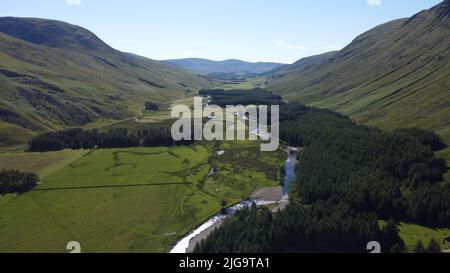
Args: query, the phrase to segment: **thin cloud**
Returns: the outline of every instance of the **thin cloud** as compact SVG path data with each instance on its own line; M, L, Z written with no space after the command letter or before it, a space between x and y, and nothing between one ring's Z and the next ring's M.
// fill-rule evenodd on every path
M279 40L275 40L274 42L273 40L273 44L277 46L286 48L290 49L301 50L309 50L309 48L300 45L296 45L292 44Z
M81 4L81 0L66 0L67 5L72 6L80 6Z
M382 4L382 0L367 0L367 4L370 6L380 6Z

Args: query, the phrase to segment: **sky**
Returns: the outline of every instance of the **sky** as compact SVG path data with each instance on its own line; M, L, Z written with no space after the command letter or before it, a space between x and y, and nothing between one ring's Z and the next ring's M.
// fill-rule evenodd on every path
M268 61L291 63L305 57L343 48L358 35L380 24L399 18L409 17L422 10L438 4L442 0L13 0L0 0L0 16L33 17L60 20L87 28L116 49L159 60L195 57L215 60L236 59L255 62L260 61Z

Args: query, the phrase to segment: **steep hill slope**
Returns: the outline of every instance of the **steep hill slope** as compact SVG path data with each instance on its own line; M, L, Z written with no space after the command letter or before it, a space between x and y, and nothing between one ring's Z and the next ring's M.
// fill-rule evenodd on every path
M196 73L206 74L215 73L243 74L254 74L267 72L274 69L284 66L284 64L268 62L260 62L254 63L237 60L214 61L205 59L191 58L186 59L170 60L164 61L170 63L182 68L190 70Z
M207 81L193 74L170 65L125 53L113 49L88 30L62 22L41 19L15 18L0 18L0 129L0 146L22 143L32 132L58 129L73 126L78 126L101 119L124 119L135 115L146 100L162 103L181 97L187 89L196 90L208 86Z
M294 64L276 68L266 73L266 75L270 76L275 79L283 78L286 74L302 72L315 68L324 64L334 57L339 51L332 51L326 53L309 57L306 57L294 63Z
M289 100L297 100L304 103L335 110L351 116L358 121L390 129L400 127L420 127L437 130L448 142L450 138L450 0L444 2L428 10L423 11L410 18L397 20L379 26L359 36L349 45L339 52L312 58L308 61L303 60L293 65L274 73L270 82L270 88L283 95ZM311 65L307 65L311 60L316 61Z

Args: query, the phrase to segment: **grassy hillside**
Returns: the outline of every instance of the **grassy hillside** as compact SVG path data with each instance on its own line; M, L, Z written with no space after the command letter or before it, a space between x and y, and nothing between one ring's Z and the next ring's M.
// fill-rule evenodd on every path
M214 61L205 59L191 58L186 59L168 60L164 62L170 63L197 73L206 74L216 73L237 74L254 74L267 72L274 69L279 68L284 66L284 64L268 62L260 62L254 63L237 60Z
M348 115L361 122L389 129L401 127L420 127L435 130L450 142L450 19L450 1L447 0L437 6L419 13L411 18L393 21L375 28L361 35L341 51L306 59L273 74L269 83L270 89L280 93L290 101L294 100L320 107L332 109Z
M11 18L0 18L0 127L9 129L0 131L0 145L14 145L22 142L29 135L37 131L54 130L72 126L79 126L103 119L121 120L136 115L143 103L149 100L162 103L183 97L187 90L197 90L208 85L207 81L191 73L166 64L114 50L90 32L82 28L61 22L39 19ZM18 131L22 137L17 139L13 137L13 131Z

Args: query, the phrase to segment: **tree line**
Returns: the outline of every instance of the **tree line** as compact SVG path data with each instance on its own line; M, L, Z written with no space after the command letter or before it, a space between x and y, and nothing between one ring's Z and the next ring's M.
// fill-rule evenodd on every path
M113 148L146 147L171 146L178 145L189 145L194 141L174 141L171 135L170 127L166 126L160 127L156 127L141 129L136 132L131 132L126 128L112 128L105 132L100 132L96 129L92 130L85 130L77 128L54 132L48 132L32 138L29 144L29 152L39 152L56 151L66 149L74 149Z
M21 172L14 170L2 170L0 173L0 194L17 193L24 193L31 190L38 185L39 179L36 174L30 173Z
M333 200L349 204L352 208L362 212L375 212L379 218L388 220L390 218L432 226L450 226L450 188L448 184L443 183L443 175L447 172L446 160L434 158L434 151L446 147L439 137L432 132L415 129L402 130L391 133L353 123L349 118L322 110L310 109L297 118L283 122L280 133L282 139L286 140L290 145L307 146L298 168L296 190L299 197L307 203L311 203L321 200Z
M425 247L425 246L421 240L417 241L417 242L414 247L413 252L416 253L440 253L441 251L441 249L439 243L433 238L432 238L429 243L427 247Z
M284 210L274 215L267 207L252 207L238 212L236 216L227 218L222 226L214 231L207 239L200 242L194 249L194 253L290 253L315 252L328 253L351 252L359 253L364 252L369 241L379 241L383 252L400 252L405 248L404 244L398 235L398 230L395 222L391 221L383 227L379 226L376 215L372 214L359 214L347 207L331 208L328 204L320 202L309 207L296 202L291 204Z
M230 218L218 229L196 247L197 252L365 252L368 241L380 241L383 252L404 252L405 246L398 234L397 221L406 221L431 226L450 226L450 186L443 182L443 175L447 170L445 161L434 157L434 150L441 149L446 146L438 136L431 132L416 129L400 130L393 132L387 132L354 123L347 117L330 111L311 108L298 104L286 104L281 109L281 120L280 137L290 145L307 147L300 157L296 181L292 183L290 191L290 203L286 209L274 215L264 208L253 208L245 210ZM378 220L385 220L389 223L382 227Z
M210 104L217 105L222 107L226 107L228 105L278 105L283 103L281 96L272 93L265 90L261 88L256 88L249 90L241 90L237 89L233 90L215 89L205 89L200 91L199 94L203 96L211 96L211 100Z

